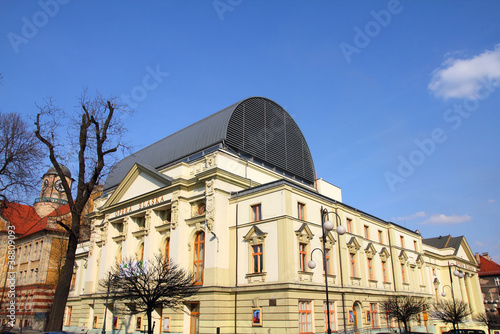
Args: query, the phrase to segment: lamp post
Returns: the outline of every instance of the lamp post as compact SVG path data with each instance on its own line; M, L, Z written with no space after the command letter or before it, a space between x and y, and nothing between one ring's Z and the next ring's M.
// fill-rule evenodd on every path
M443 286L443 290L441 294L444 298L446 295L444 288L448 286L450 289L452 293L452 297L454 310L454 313L456 313L456 305L454 292L453 285L453 276L455 276L459 278L463 278L465 275L463 272L457 269L454 270L452 276L451 267L452 266L449 261L448 264L449 273L450 281L450 285L447 285ZM455 330L459 329L458 321L457 323L455 323L456 319L454 319L454 321L453 325Z
M106 334L106 325L107 311L107 307L111 284L115 277L110 271L108 274L108 278L107 291L106 298L104 306L105 310L104 314L103 325L102 334Z
M332 213L336 215L336 219L340 219L339 215L335 212L328 212L326 208L321 207L320 213L321 217L322 233L322 249L318 248L313 249L311 253L311 261L309 261L308 266L309 268L314 269L316 266L316 262L312 258L314 251L319 250L322 252L323 258L323 266L325 278L326 303L327 311L327 323L328 334L332 333L331 329L330 314L329 296L328 287L328 275L326 263L326 253L325 249L326 241L326 235L331 231L336 231L340 235L346 234L346 230L344 226L337 224L337 230L334 229L335 224L327 219L325 222L325 217L328 218L328 214ZM341 257L339 252L339 254L339 260ZM344 318L344 324L345 322L345 316ZM342 267L340 269L342 272Z

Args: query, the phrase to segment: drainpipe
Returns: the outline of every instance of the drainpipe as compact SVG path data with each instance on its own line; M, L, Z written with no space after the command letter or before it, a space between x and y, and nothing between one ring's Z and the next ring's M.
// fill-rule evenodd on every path
M236 260L235 277L235 284L234 305L234 333L237 334L237 297L238 293L237 289L238 285L238 202L236 202L236 211L235 224L236 228L235 233L235 249L236 257L235 255Z
M391 240L390 233L389 229L388 231L388 238L390 250L391 258L391 263L392 273L393 279L394 291L397 292L396 281L395 277L394 262L393 252Z

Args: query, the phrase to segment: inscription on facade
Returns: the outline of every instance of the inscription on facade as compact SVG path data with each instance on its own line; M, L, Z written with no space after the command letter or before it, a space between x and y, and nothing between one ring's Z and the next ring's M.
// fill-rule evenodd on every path
M158 204L159 204L165 201L164 196L160 196L150 200L142 202L138 204L118 210L113 213L114 217L116 217L136 211L145 208Z

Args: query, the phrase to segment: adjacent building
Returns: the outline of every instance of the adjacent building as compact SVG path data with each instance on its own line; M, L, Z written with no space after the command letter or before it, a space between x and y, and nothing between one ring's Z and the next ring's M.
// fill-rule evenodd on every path
M481 289L484 300L484 311L493 317L500 319L500 265L492 260L488 253L484 253L482 254L476 253L475 256L479 266L479 274ZM495 329L500 329L500 327L497 323Z
M106 291L98 285L112 266L131 256L141 261L161 253L192 272L200 290L185 306L184 312L175 312L169 309L156 309L153 315L156 333L325 333L329 309L330 328L337 332L375 328L380 332L399 326L384 315L379 304L391 296L409 294L430 300L439 300L443 289L453 288L455 297L467 300L473 309L482 307L476 261L464 237L459 237L450 247L422 237L420 233L381 219L343 203L341 189L317 177L308 145L297 124L281 106L267 98L253 97L234 104L127 157L114 166L106 181L103 194L91 216L92 233L88 242L81 244L77 256L75 287L68 299L64 330L72 331L82 330L97 334L104 329L113 333L131 333L144 331L145 314L118 314L111 298L106 305ZM440 333L444 326L434 323L425 311L412 325L412 331ZM323 239L322 219L331 220L335 227L345 226L347 233L328 232ZM461 270L465 278L450 280L448 268ZM312 258L318 265L314 270L307 265ZM327 305L324 280L328 282L329 296ZM326 262L322 267L323 245ZM126 305L133 310L133 300Z

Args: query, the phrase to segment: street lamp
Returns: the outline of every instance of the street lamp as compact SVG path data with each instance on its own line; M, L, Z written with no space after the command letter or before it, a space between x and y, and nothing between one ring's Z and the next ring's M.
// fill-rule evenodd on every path
M444 298L446 295L444 288L448 286L450 289L452 293L452 298L453 302L454 312L456 312L456 305L454 293L453 284L453 276L455 276L459 278L459 279L464 277L466 275L460 270L456 269L453 271L453 275L452 276L451 267L452 266L449 261L448 264L449 273L450 281L450 285L447 285L443 286L443 290L441 294ZM459 328L458 322L457 324L453 323L454 329L458 330Z
M346 234L346 229L344 226L337 224L337 228L335 229L335 224L331 221L328 220L328 215L330 213L336 214L336 220L340 219L339 215L335 212L328 212L326 208L321 207L320 213L321 217L322 227L322 243L323 247L322 249L318 248L313 249L311 253L311 261L309 261L308 266L310 269L314 269L316 266L316 262L312 258L314 251L318 250L322 252L323 258L323 266L325 278L326 301L327 313L327 323L328 334L332 333L331 329L330 314L329 296L328 289L328 275L326 263L326 251L325 253L326 235L331 231L336 231L340 235ZM339 254L339 259L341 259L340 252ZM340 269L342 272L342 267ZM327 220L325 221L326 216ZM345 318L344 321L345 324Z

